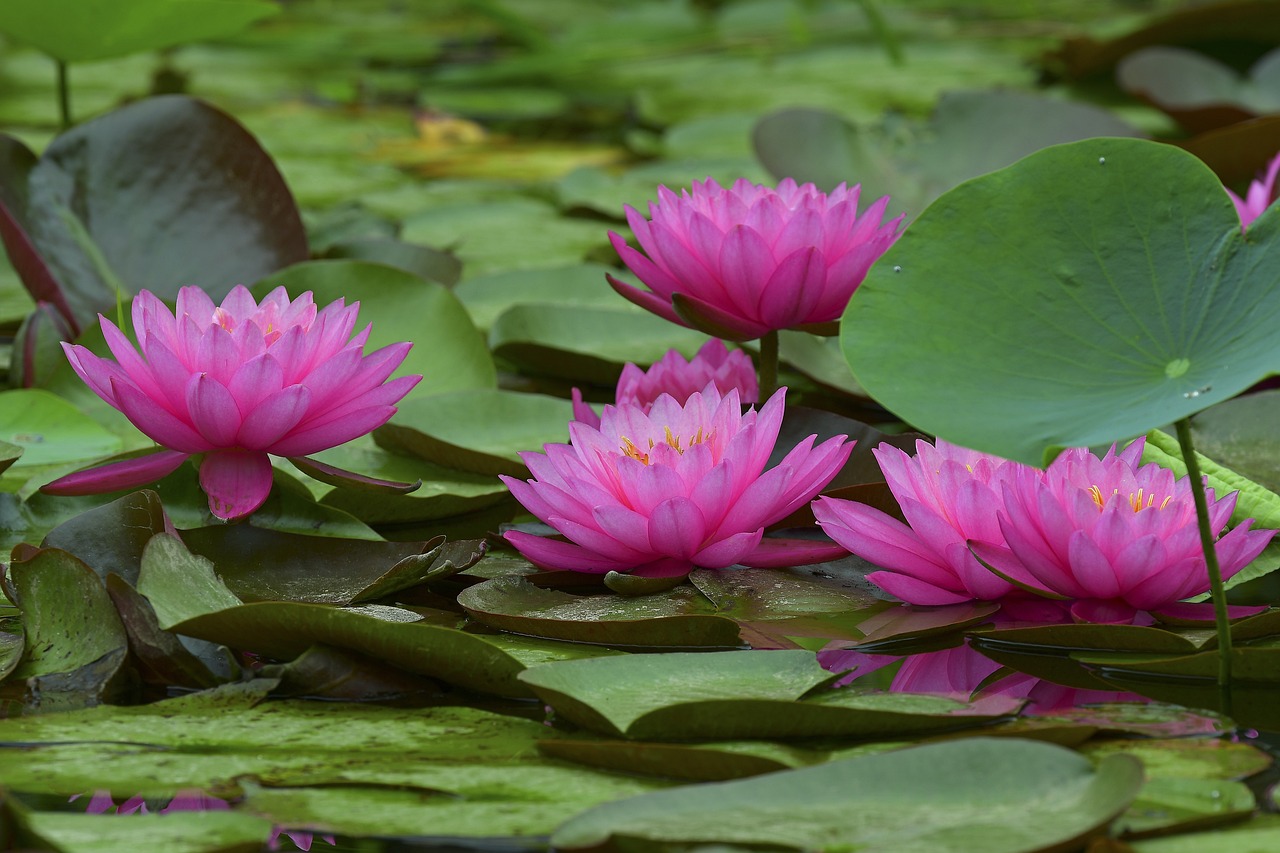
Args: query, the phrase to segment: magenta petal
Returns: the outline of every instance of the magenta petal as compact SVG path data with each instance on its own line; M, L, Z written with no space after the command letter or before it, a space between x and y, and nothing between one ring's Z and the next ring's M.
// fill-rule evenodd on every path
M1153 613L1158 618L1165 618L1179 622L1200 622L1211 626L1215 620L1215 614L1212 602L1193 603L1189 602L1177 602L1161 607ZM1238 619L1257 615L1270 609L1266 606L1230 605L1227 609L1229 619Z
M179 419L129 383L113 381L112 388L121 410L138 429L150 438L163 446L189 454L212 449L213 445L193 428L190 424Z
M231 520L248 515L262 505L269 495L272 483L272 467L266 453L242 451L215 451L206 454L201 464L199 473L201 486L208 496L211 513L220 519Z
M235 400L225 386L208 374L201 373L192 376L186 390L186 400L191 419L204 438L214 447L234 447L241 422L241 415Z
M690 561L677 558L664 558L636 568L628 573L634 576L653 578L680 577L688 574L695 567Z
M61 477L41 487L40 491L50 494L66 496L88 495L141 487L154 483L176 470L191 454L168 450L161 450L144 456L112 463Z
M305 386L291 385L269 395L250 411L241 423L235 442L248 450L272 450L274 445L295 428L307 411L310 401L310 393Z
M600 574L610 571L627 572L633 567L625 563L603 557L571 543L512 530L504 533L503 537L515 547L529 561L542 568L556 570L561 569Z

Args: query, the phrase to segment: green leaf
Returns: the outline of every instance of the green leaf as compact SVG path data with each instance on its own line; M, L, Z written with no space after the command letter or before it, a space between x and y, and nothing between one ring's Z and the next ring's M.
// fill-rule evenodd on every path
M540 451L545 443L566 442L573 409L569 401L548 396L491 389L478 389L407 400L391 422L375 431L374 438L381 446L454 469L492 475L529 476L517 453L523 451Z
M484 637L451 628L423 623L420 615L408 609L372 605L356 608L339 608L323 605L289 602L257 602L194 616L172 626L175 632L284 660L292 659L318 643L357 652L408 671L437 679L477 692L514 697L527 697L530 691L515 678L526 667L518 659Z
M126 298L144 288L172 300L181 286L197 282L217 301L237 284L250 282L308 256L305 233L293 199L269 156L244 128L224 113L200 101L180 96L161 96L133 103L76 127L53 140L30 173L24 224L78 331L92 324L98 311L113 317L119 288ZM140 234L163 234L165 239L142 244ZM163 3L176 11L180 5Z
M691 586L682 586L664 593L631 597L610 594L581 595L540 588L522 577L495 578L468 588L458 595L458 602L472 618L490 627L521 634L613 646L733 647L738 645L738 626L732 620L716 615L712 606Z
M450 287L456 285L461 275L461 263L452 254L427 247L394 239L378 238L345 239L333 244L325 252L325 258L356 260L378 263L395 267L422 278Z
M1236 826L1223 828L1219 827L1203 832L1196 832L1164 838L1145 839L1132 842L1131 846L1135 853L1202 853L1211 849L1217 853L1259 853L1273 849L1280 844L1280 816L1272 814L1262 814Z
M496 382L494 369L483 339L471 323L465 309L446 287L395 267L359 260L330 260L298 264L256 283L251 290L260 298L277 286L284 286L293 297L310 290L319 306L340 299L360 302L359 325L373 323L366 352L401 341L416 342L394 376L416 373L424 377L407 399L463 389L492 387Z
M524 304L551 305L613 309L639 314L643 310L620 298L607 283L604 275L618 272L613 268L597 264L576 264L549 268L498 272L468 278L457 286L455 293L465 306L478 327L487 332L498 316L513 306Z
M549 664L529 669L519 677L569 721L597 732L633 739L667 740L697 738L723 739L834 736L872 738L983 723L1017 710L1022 701L1003 697L982 708L934 696L866 693L849 689L815 692L838 678L818 665L814 653L802 651L729 651L629 655Z
M655 315L625 310L525 304L512 306L493 321L489 336L494 355L509 360L525 371L573 381L605 385L616 383L624 364L630 362L645 366L657 361L671 349L676 349L689 359L708 338L705 334L677 325Z
M24 448L4 441L0 441L0 473L6 470L18 460L24 452Z
M1194 157L1171 147L1139 140L1099 139L1051 147L1008 168L959 186L934 203L875 266L852 299L842 323L842 345L859 381L878 401L914 425L956 443L1038 466L1063 447L1105 444L1179 419L1234 395L1276 369L1280 354L1273 332L1280 320L1280 292L1258 285L1280 256L1280 210L1261 216L1242 237L1236 212L1215 176Z
M162 533L151 538L143 551L137 583L137 590L147 597L155 611L159 627L166 630L190 618L235 607L243 603L225 585L215 573L213 563L205 558L191 553L178 537Z
M752 135L758 157L775 176L813 182L827 192L841 182L862 184L862 207L883 195L891 195L890 214L905 210L914 215L944 191L968 179L1005 166L1046 146L1098 136L1134 136L1137 131L1102 108L1014 91L948 92L941 97L929 121L921 126L860 127L852 125L834 112L795 107L768 115L758 123Z
M1140 49L1130 54L1116 67L1116 82L1126 91L1154 105L1171 116L1191 134L1201 133L1258 116L1280 112L1280 53L1274 51L1263 57L1242 77L1232 68L1202 53L1168 44Z
M141 558L145 547L152 537L166 530L166 516L155 491L143 490L131 493L110 503L79 514L57 526L43 538L42 547L58 548L72 554L89 566L105 580L108 575L114 573L130 584L137 584Z
M93 815L58 812L31 812L24 819L27 829L65 853L136 853L140 850L163 850L167 853L225 853L260 850L272 835L272 824L262 818L241 812L214 811L206 812L183 811L170 814Z
M1080 752L1096 761L1111 754L1133 755L1141 760L1148 778L1157 779L1241 780L1267 769L1272 763L1271 757L1264 751L1250 744L1215 738L1178 738L1174 739L1123 740L1099 740L1083 746Z
M643 842L649 849L668 849L675 845L713 842L830 851L876 847L901 852L1020 851L1079 848L1089 838L1104 834L1109 823L1136 797L1142 784L1142 765L1130 757L1114 756L1095 768L1087 759L1061 747L1024 740L973 738L872 755L750 779L655 793L593 809L557 829L550 842L558 849L586 849L613 840L615 844Z
M22 455L7 467L2 481L15 487L30 478L50 473L54 468L118 453L123 446L120 439L81 413L71 404L47 391L36 389L16 389L0 392L0 440L22 449Z
M467 276L504 270L546 267L581 262L590 251L608 247L607 231L594 222L561 218L553 206L527 197L487 202L466 202L435 208L414 215L405 220L401 239L452 249L462 261Z
M40 549L29 560L13 561L7 570L19 603L25 640L21 658L11 677L28 680L33 704L52 710L62 707L78 707L111 699L123 686L116 677L127 653L127 636L109 596L95 572L68 553L55 549Z
M482 554L482 544L474 540L445 544L444 537L415 542L381 542L333 537L309 536L254 528L247 525L226 525L182 531L182 540L192 553L210 560L217 577L242 601L280 600L343 605L387 595L419 584L439 574L457 572L459 564L469 565Z
M232 35L254 22L277 14L280 10L271 3L258 0L93 0L7 0L0 12L0 32L36 47L58 60L69 63L94 61Z

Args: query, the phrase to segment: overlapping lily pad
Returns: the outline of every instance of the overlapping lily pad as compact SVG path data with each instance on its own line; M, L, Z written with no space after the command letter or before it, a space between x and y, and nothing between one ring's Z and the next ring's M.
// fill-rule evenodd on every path
M1117 80L1122 88L1145 99L1172 116L1190 133L1203 132L1261 115L1280 112L1280 50L1262 57L1243 78L1231 68L1206 55L1179 47L1153 46L1135 52L1124 59L1116 68Z
M407 453L450 468L491 475L528 476L527 470L518 455L520 451L540 450L545 443L568 441L568 424L572 417L572 405L566 400L540 395L478 388L405 401L390 423L375 431L374 438L381 445L395 452Z
M7 180L26 180L20 195L26 206L0 217L0 232L26 285L35 297L53 303L77 332L91 324L97 311L111 312L121 291L127 296L144 288L171 300L182 285L198 284L219 301L235 284L247 283L307 256L306 237L293 199L269 156L235 120L203 102L177 95L144 100L86 123L58 137L26 171ZM137 234L164 234L164 240L139 242Z
M837 677L818 666L814 654L803 651L733 651L725 652L633 655L556 663L530 669L520 676L543 700L572 722L597 732L632 739L672 740L695 738L720 739L834 736L882 738L975 725L1017 712L1022 700L999 696L978 706L922 695L865 693L850 689L817 692Z
M840 182L861 183L864 205L883 195L891 195L890 215L904 210L913 216L944 191L965 180L1005 166L1046 146L1096 136L1137 136L1139 132L1101 108L1010 91L993 92L953 92L943 95L927 125L917 128L866 128L852 125L836 113L800 108L783 110L765 117L754 129L756 153L775 176L811 182L828 191Z
M1114 756L1096 767L1069 749L1027 741L974 738L873 755L755 778L649 795L593 809L556 830L551 843L559 849L588 849L604 843L665 845L721 842L778 849L841 850L851 844L910 853L964 851L1043 851L1074 848L1105 830L1136 796L1142 784L1142 765L1131 757Z

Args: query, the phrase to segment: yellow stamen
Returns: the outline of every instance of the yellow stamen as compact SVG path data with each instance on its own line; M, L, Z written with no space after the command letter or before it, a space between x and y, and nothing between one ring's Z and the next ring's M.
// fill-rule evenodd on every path
M669 427L664 428L665 439L663 443L675 450L680 455L697 444L711 441L715 432L705 434L701 427L686 445L682 446L683 439L673 433ZM646 465L650 464L649 454L640 450L631 439L623 436L621 450L623 454L637 460ZM648 449L652 451L656 444L653 439L648 439Z
M1155 508L1156 495L1152 494L1144 494L1144 489L1139 488L1136 493L1130 493L1127 501L1135 513L1145 509ZM1107 497L1119 496L1119 489L1114 489L1111 496L1104 496L1097 484L1089 487L1089 493L1093 501L1100 509L1104 507ZM1173 496L1166 496L1160 504L1159 509L1166 508Z

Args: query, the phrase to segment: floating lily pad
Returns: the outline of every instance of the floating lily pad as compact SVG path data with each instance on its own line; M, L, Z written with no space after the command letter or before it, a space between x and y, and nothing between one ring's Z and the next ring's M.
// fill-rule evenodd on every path
M236 284L252 282L271 272L307 257L306 237L293 199L270 158L244 128L224 113L198 100L173 95L145 99L75 127L55 139L28 172L25 210L9 211L16 219L0 226L7 247L26 239L34 249L17 267L33 296L52 302L78 332L93 323L95 312L111 313L120 291L127 295L144 288L170 300L182 285L197 284L218 300ZM164 240L138 242L138 233L164 234Z
M1231 68L1206 55L1179 47L1151 46L1134 52L1121 61L1116 70L1117 81L1123 89L1148 101L1171 116L1190 133L1203 132L1265 114L1280 112L1280 51L1273 51L1258 61L1243 78Z
M1127 839L1144 838L1202 829L1247 819L1251 816L1256 804L1252 792L1242 783L1215 779L1169 778L1148 778L1137 799L1115 824L1115 830Z
M374 432L375 441L392 451L407 453L450 468L493 475L529 476L517 453L523 451L540 451L545 443L568 441L568 423L573 418L570 401L541 395L478 388L406 401L391 422Z
M576 595L556 590L540 588L521 577L489 579L458 594L458 602L472 618L490 627L521 634L615 646L734 647L739 645L737 624L732 620L716 614L713 606L692 587L682 586L660 594L629 597L614 595Z
M457 283L461 274L461 263L452 254L424 246L390 238L362 238L339 241L329 246L325 252L325 258L356 260L379 263L399 268L416 276L451 287Z
M1142 783L1141 763L1128 756L1113 756L1097 767L1069 749L1028 741L973 738L878 754L755 778L654 794L593 809L559 828L550 841L558 849L587 849L607 842L661 844L725 843L787 849L836 850L870 845L903 853L982 850L1005 851L1072 849L1101 834L1137 795Z
M1137 853L1202 853L1208 849L1222 853L1252 853L1271 850L1280 843L1280 816L1272 814L1261 814L1248 821L1235 826L1215 828L1209 831L1184 834L1167 837L1139 840L1132 842L1131 847Z
M757 154L775 176L813 182L826 191L842 182L862 184L862 207L883 195L891 196L890 215L905 210L915 215L940 194L967 179L1001 168L1046 146L1098 136L1138 136L1139 132L1101 108L1013 91L990 92L949 92L941 97L929 122L918 128L888 130L856 127L835 113L805 108L786 109L763 118L753 133Z
M1128 754L1140 758L1149 778L1205 780L1240 780L1267 769L1272 763L1271 757L1265 752L1249 744L1214 738L1178 738L1180 739L1120 740L1096 741L1081 748L1082 753L1096 760L1110 754Z
M1273 331L1280 318L1280 292L1258 287L1258 273L1280 259L1280 240L1269 239L1280 226L1280 210L1262 215L1243 237L1234 208L1214 175L1195 158L1171 147L1140 140L1098 139L1051 147L998 172L967 182L936 201L872 269L852 300L842 322L842 347L863 387L897 415L954 443L1039 465L1065 447L1105 444L1179 419L1238 393L1274 370L1277 354ZM903 329L931 329L926 337L901 334Z
M0 441L0 474L8 468L21 457L24 451L22 447L2 441Z
M0 392L0 440L21 449L21 456L12 460L4 474L4 482L17 485L54 467L111 455L123 449L119 438L81 413L71 404L47 391L36 389L16 389Z
M262 0L185 0L181 8L165 0L116 0L89 6L73 0L10 0L0 12L0 32L36 47L58 60L65 62L86 62L228 36L256 21L278 14L279 8Z
M443 536L424 542L378 542L302 535L254 528L246 525L227 525L182 531L182 540L193 553L211 560L217 575L242 601L289 601L344 605L379 598L463 569L482 555L484 546L477 539L445 543Z
M1267 390L1241 396L1218 404L1195 415L1191 421L1193 438L1198 452L1274 492L1280 492L1280 441L1270 427L1280 415L1280 390Z
M24 816L23 823L28 831L63 853L130 853L146 849L163 850L167 853L226 853L230 851L261 849L272 836L272 826L269 820L242 812L214 811L202 812L184 811L171 814L80 814L60 812L31 812Z
M735 651L729 652L646 654L563 662L529 669L519 677L560 714L592 731L633 739L669 740L695 738L724 739L832 736L880 738L973 725L1016 712L1023 702L1005 697L981 707L932 696L864 693L848 689L813 693L838 677L819 667L812 653L801 651Z
M643 310L620 298L607 283L605 276L618 272L613 268L598 264L577 264L542 269L499 272L471 277L457 286L455 293L466 307L477 327L487 332L498 316L514 305L529 304L603 308L638 313Z
M5 775L8 788L21 792L69 795L104 788L120 799L136 794L161 798L181 789L201 789L226 798L248 793L248 811L267 815L277 824L364 835L421 833L425 816L442 819L430 831L458 835L545 834L557 823L589 805L664 787L666 783L576 767L540 757L535 744L558 734L537 722L465 707L397 709L369 704L259 701L275 680L265 679L142 706L97 708L86 711L0 721L0 752L22 756ZM341 806L320 815L299 812L298 801L316 797L331 805L335 800L324 793L341 793ZM285 789L278 800L259 799L255 780ZM83 732L94 731L94 742L84 743Z
M526 304L510 307L493 321L489 337L495 355L509 360L528 372L584 383L615 384L626 362L648 366L674 348L690 359L708 338L704 334L675 324L649 313L610 309Z
M58 548L72 554L92 568L104 579L112 572L130 584L136 584L143 550L153 536L166 530L168 522L156 491L145 490L131 493L108 504L80 513L50 531L42 540L42 547Z

